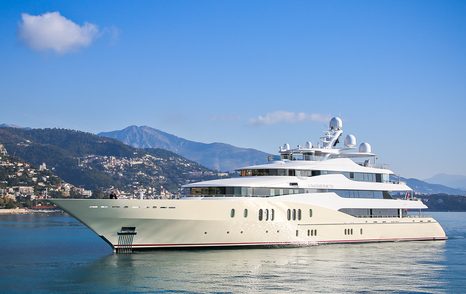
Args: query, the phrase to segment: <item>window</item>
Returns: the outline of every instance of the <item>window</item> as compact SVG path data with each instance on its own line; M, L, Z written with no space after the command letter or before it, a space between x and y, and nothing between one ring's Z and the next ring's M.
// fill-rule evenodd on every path
M271 209L271 221L274 221L274 209Z
M361 227L360 232L361 236L363 233L363 229Z
M310 236L311 230L308 229L307 231L307 235Z
M296 220L296 209L293 209L292 214L292 219L295 220Z
M376 176L376 182L382 182L382 176L383 175L379 174L374 175Z
M311 217L312 219L313 213L312 209L309 209L309 217Z
M298 220L301 220L301 209L298 209Z
M287 218L289 222L291 219L291 211L289 208L287 211Z
M267 209L265 209L265 220L268 221L269 219L269 210Z
M261 208L259 211L259 216L258 214L259 221L262 221L263 219L263 211Z
M296 229L296 237L298 237L299 233L298 229L297 231Z
M244 217L247 218L248 214L248 209L244 209Z
M232 219L235 215L235 209L231 209L231 212L230 215Z

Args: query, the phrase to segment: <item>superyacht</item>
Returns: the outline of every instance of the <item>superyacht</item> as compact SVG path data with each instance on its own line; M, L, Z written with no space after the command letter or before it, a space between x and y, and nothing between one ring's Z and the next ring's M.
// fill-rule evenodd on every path
M191 183L183 186L184 196L179 199L53 199L52 202L83 223L103 239L117 252L129 252L135 250L164 248L239 247L307 246L317 244L401 241L446 240L445 232L436 220L421 213L427 206L414 197L412 189L396 178L391 170L377 164L376 156L368 143L361 143L358 147L355 135L347 135L339 148L343 133L342 119L336 117L331 119L328 129L315 146L310 142L292 149L288 143L279 148L279 156L270 158L267 164L244 167L238 170L240 177Z

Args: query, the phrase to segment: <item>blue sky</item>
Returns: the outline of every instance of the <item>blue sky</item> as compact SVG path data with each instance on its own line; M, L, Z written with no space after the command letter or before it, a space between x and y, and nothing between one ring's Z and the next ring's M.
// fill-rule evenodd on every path
M0 9L0 122L36 127L61 127L96 132L120 129L130 125L147 125L193 140L205 142L224 142L274 153L285 141L293 146L309 140L315 142L327 126L324 118L335 115L343 117L345 132L355 134L359 142L368 141L382 161L390 164L392 169L404 176L426 178L438 173L466 174L466 142L464 124L466 109L466 1L1 1ZM57 18L71 22L83 29L87 21L89 29L80 43L73 39L61 47L48 47L41 42L35 26L27 27L22 15L41 16L50 12L58 12ZM58 36L53 42L64 42Z

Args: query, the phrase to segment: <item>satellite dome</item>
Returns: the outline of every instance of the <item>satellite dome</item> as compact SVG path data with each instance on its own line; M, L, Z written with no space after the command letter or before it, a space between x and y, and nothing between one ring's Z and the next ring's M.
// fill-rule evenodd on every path
M356 146L357 144L356 137L354 135L350 134L346 136L344 141L344 145L349 148L352 148Z
M305 149L312 149L313 146L311 142L309 141L305 143Z
M359 147L359 152L362 153L369 153L373 152L371 150L371 145L368 143L361 143Z
M333 117L330 121L329 125L331 130L341 130L342 128L342 122L341 118L337 117Z

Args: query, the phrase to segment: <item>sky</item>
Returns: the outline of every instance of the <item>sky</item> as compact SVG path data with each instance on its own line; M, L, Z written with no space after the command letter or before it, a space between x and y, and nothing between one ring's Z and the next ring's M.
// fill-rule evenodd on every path
M285 142L293 146L309 141L316 143L333 115L342 117L344 132L356 135L358 142L369 142L382 163L387 163L392 170L403 176L424 179L439 173L466 175L466 134L466 1L35 1L0 1L0 122L38 128L53 127L76 129L95 133L120 129L133 125L147 125L187 139L204 142L223 142L273 153Z

